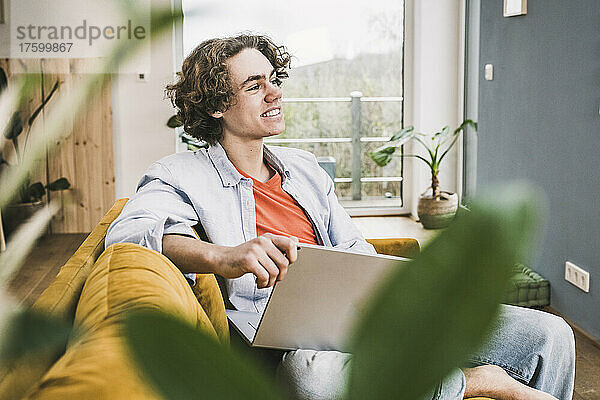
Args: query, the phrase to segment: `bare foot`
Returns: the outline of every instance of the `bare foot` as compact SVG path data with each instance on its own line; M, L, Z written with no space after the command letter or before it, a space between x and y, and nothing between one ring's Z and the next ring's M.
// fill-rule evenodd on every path
M555 397L548 394L527 386L513 378L500 367L493 365L485 365L473 368L463 369L466 379L466 383L465 398L481 396L491 397L498 400L557 400Z

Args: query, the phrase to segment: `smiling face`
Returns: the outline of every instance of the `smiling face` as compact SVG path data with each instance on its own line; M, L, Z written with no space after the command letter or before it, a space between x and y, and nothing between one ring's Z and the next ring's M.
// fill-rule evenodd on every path
M229 140L234 137L245 140L256 140L282 133L285 128L285 124L281 107L282 93L280 88L281 82L276 76L274 68L265 56L258 50L248 47L228 60L227 65L231 81L235 94L234 104L225 112L217 112L212 115L217 118L222 118L223 140Z

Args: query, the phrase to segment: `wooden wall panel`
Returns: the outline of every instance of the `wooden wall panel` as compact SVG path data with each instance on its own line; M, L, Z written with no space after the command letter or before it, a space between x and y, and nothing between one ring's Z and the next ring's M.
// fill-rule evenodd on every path
M25 153L29 154L31 143L36 139L35 128L43 127L43 119L40 114L29 127L28 121L34 112L42 103L42 90L41 86L32 91L31 95L21 109L21 118L23 127L23 131L18 138L18 144L21 156ZM39 60L34 59L20 60L11 59L2 61L9 80L9 85L13 76L25 73L39 73L41 67ZM30 171L30 183L41 182L45 185L47 177L45 161L42 157L41 161L36 162ZM3 147L4 151L3 156L12 165L16 165L18 162L16 153L12 144L5 145L7 141L2 135ZM39 130L38 134L43 134L43 130Z
M114 203L116 194L115 189L114 156L113 127L112 98L112 83L110 80L105 83L105 87L102 92L103 93L102 102L103 106L102 121L101 149L103 149L102 166L102 178L101 182L102 188L101 193L103 208L97 220L101 219Z
M89 176L91 168L86 162L85 146L87 145L87 138L85 115L81 113L74 116L73 141L73 145L70 156L72 157L75 168L75 174L74 179L76 191L76 198L73 209L75 216L74 220L69 222L69 227L65 226L66 229L73 229L81 231L86 226L91 225L90 210L89 188L86 181ZM84 78L83 74L74 74L70 76L72 77L74 86L80 86ZM88 110L94 109L95 105L93 96L88 105Z
M74 207L66 202L66 194L72 195L77 192L74 177L74 166L72 160L72 135L70 134L73 126L73 114L68 114L67 120L63 126L64 133L51 144L48 155L48 182L52 182L62 177L68 179L73 189L66 192L50 192L49 197L51 201L58 201L61 205L59 212L53 217L50 226L52 232L57 233L69 232L63 228L68 224L68 221L74 221L75 216L72 211ZM68 95L72 90L72 79L70 79L70 71L69 60L65 59L50 59L43 62L42 67L44 72L43 79L43 84L46 91L50 90L56 81L59 80L59 88L57 94L57 98ZM44 112L44 116L51 115L55 110L54 108L55 104L50 104ZM74 201L77 196L73 196Z
M52 232L65 233L90 232L97 223L113 204L115 195L113 157L112 101L111 82L109 78L99 93L92 94L84 112L72 116L72 134L63 140L59 149L60 154L54 157L54 167L49 173L51 182L65 175L72 184L73 203L69 204L65 202L63 193L52 193L65 204L62 215L57 215L52 224ZM89 76L87 72L92 69L93 60L69 60L69 73L64 76L65 82L64 89L66 94L81 86Z
M90 232L113 203L115 194L114 177L111 80L107 79L102 89L92 95L83 112L71 114L64 126L65 134L55 140L49 147L47 154L47 160L43 160L35 169L32 175L46 184L62 177L68 178L72 188L68 191L73 201L67 201L67 192L50 192L50 199L59 201L62 207L51 223L51 233L73 233ZM43 77L40 89L30 102L27 108L35 107L41 100L43 92L47 94L58 78L60 84L59 89L52 100L56 100L62 96L69 96L89 76L87 72L93 70L92 65L98 60L58 59L45 60L1 60L6 63L9 77L18 72L41 71ZM36 124L44 124L44 120L54 111L52 107L57 101L53 101L37 119Z

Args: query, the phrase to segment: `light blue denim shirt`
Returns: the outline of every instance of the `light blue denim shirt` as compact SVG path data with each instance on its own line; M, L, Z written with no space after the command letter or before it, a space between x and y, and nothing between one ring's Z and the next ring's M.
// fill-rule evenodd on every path
M152 164L139 182L136 193L126 204L121 214L110 226L105 241L105 246L120 242L133 242L162 253L162 237L166 234L179 234L196 238L193 227L199 223L204 232L199 232L201 238L215 244L225 246L236 246L256 237L256 217L252 180L241 175L229 160L222 146L218 144L193 152L183 152L168 156ZM282 189L293 197L304 210L313 226L320 244L363 253L375 253L374 248L365 241L336 197L332 180L318 164L314 155L308 152L293 148L264 146L264 159L282 176ZM257 289L253 274L247 274L239 278L225 280L229 301L238 310L263 312L271 288Z

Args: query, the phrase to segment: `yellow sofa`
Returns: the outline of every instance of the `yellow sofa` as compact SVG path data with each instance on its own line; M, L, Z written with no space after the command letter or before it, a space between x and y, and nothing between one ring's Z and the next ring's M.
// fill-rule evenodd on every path
M152 399L160 397L143 378L129 356L119 329L125 313L135 309L158 309L174 314L214 336L223 343L229 343L229 331L223 300L215 277L211 274L198 275L195 286L191 287L173 263L161 254L138 245L129 243L115 244L104 251L104 237L111 222L119 215L127 199L117 201L79 248L61 269L55 280L43 293L34 305L35 309L66 318L85 332L69 342L65 351L60 354L42 353L14 363L0 373L0 399L122 399ZM371 240L379 252L412 257L420 252L418 243L415 239Z

